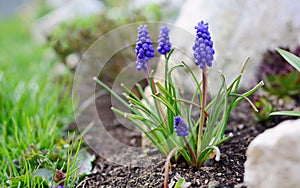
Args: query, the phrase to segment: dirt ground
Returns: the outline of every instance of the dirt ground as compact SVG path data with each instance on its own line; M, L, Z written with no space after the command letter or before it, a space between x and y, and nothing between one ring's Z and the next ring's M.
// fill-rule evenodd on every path
M107 94L100 97L96 100L96 104L98 115L102 122L103 126L110 136L122 143L128 146L135 146L133 147L117 148L118 151L110 155L109 160L91 149L90 151L97 156L92 173L84 178L77 187L163 187L164 175L164 168L165 158L155 149L151 149L147 148L142 150L142 154L135 154L138 147L140 152L141 140L141 134L133 128L123 126L117 119L110 109L111 105L111 97ZM169 176L169 182L173 179L184 178L186 182L191 182L190 187L246 187L243 182L244 167L243 165L246 159L246 150L248 145L255 137L266 129L274 126L288 117L275 117L268 126L262 123L255 123L250 105L246 102L241 102L232 113L226 130L226 134L233 133L233 138L220 146L221 154L221 160L217 162L213 159L207 160L201 168L197 168L189 166L183 161L173 164ZM114 148L114 145L105 139L96 139L92 136L92 140L97 140L96 148L92 148L95 150L103 148ZM120 161L130 160L130 165L121 165ZM139 164L149 164L145 167L139 167Z

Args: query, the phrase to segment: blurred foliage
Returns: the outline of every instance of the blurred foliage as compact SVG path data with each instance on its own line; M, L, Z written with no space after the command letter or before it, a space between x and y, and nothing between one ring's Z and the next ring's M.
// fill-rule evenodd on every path
M269 114L274 111L274 108L271 100L266 96L256 96L254 97L254 101L253 103L258 110L258 112L254 112L254 118L256 122L267 122L269 119L270 121Z
M48 37L48 41L62 61L66 63L66 57L73 53L78 54L80 57L84 53L91 44L101 36L122 25L131 23L136 22L146 21L147 19L143 14L143 10L135 10L129 14L127 13L119 12L120 14L116 19L109 15L112 13L108 11L99 16L94 16L86 18L78 18L70 22L63 23L53 31L51 35Z
M39 18L45 15L53 10L54 9L49 6L48 5L46 1L47 0L37 0L36 3L36 12L34 13L34 17L37 18Z
M296 96L300 94L300 73L283 58L280 54L275 51L268 50L266 53L264 53L262 62L259 68L259 74L265 84L265 87L263 87L269 94L274 95L280 97L284 97L288 96L291 97ZM296 56L300 57L300 46L298 46L293 52ZM290 52L292 51L287 48L282 48Z
M274 122L278 123L286 119L290 119L292 117L279 117L271 116L269 115L276 111L295 110L300 102L300 73L281 56L277 51L273 50L269 50L264 53L257 77L258 77L258 80L263 80L265 84L264 89L260 94L255 96L254 101L254 105L258 108L259 112L258 113L254 113L254 117L257 122L262 122L268 124ZM300 57L300 45L293 51L288 48L281 48L299 57Z
M49 43L64 63L66 62L66 57L71 54L74 53L80 56L86 51L89 46L101 36L117 27L118 23L113 20L103 16L94 16L87 18L80 18L75 20L71 22L64 23L57 27L48 38ZM136 21L142 21L142 19ZM127 22L124 20L125 24Z
M48 38L48 42L55 51L59 57L61 61L65 64L72 69L76 69L76 66L68 66L70 64L68 61L68 56L76 54L79 60L86 51L98 38L114 29L123 25L136 22L147 21L145 14L144 16L145 11L141 10L135 10L129 13L128 11L121 11L117 8L108 10L100 16L94 16L86 18L79 18L70 22L62 23L58 28L57 26L52 33ZM121 53L115 54L111 60L114 63L110 63L110 66L105 66L100 76L101 77L108 81L112 81L124 65L126 65L126 59L131 61L135 58L135 54L131 51L125 48ZM126 36L122 36L122 38L129 38ZM128 35L132 35L132 33L128 33ZM134 46L132 46L132 50L134 50ZM156 19L162 19L157 17L156 17Z
M158 2L144 1L140 3L137 3L140 5L135 4L139 1L135 0L125 0L119 1L103 0L103 1L107 8L107 12L109 16L111 12L124 15L131 16L132 12L137 11L142 11L143 16L148 20L151 21L158 21L163 20L165 21L170 20L174 20L178 14L179 12L179 8L172 7L174 2L170 0L166 0ZM114 16L110 18L116 18L116 16Z
M297 56L289 52L279 48L277 48L276 51L291 65L300 73L300 57ZM284 116L291 116L300 117L300 107L297 109L292 110L294 111L278 111L270 113L271 116L279 116L277 115ZM295 52L300 55L300 47L299 49L299 53ZM299 99L300 101L300 98Z
M105 7L105 11L100 15L83 18L78 18L74 20L63 23L56 27L52 33L48 37L48 44L53 48L57 55L64 64L66 64L69 69L74 70L76 67L72 61L70 64L68 56L77 56L78 61L90 46L94 42L100 37L109 32L123 25L124 25L136 22L149 21L159 21L169 19L174 19L178 13L179 9L172 8L169 1L163 1L159 3L154 3L148 2L144 4L136 5L136 2L132 0L116 1L103 0ZM126 63L126 59L132 62L135 58L132 50L134 51L134 45L131 50L125 50L120 53L114 55L112 59L109 67L104 67L102 78L105 80L113 80L118 72ZM126 36L122 36L122 38L129 38ZM128 33L128 35L132 35L132 33Z

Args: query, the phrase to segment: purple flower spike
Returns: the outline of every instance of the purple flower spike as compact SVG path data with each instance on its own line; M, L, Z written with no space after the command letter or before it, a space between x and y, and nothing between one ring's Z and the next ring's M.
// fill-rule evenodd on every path
M193 47L194 53L194 55L196 62L195 62L198 67L199 65L201 69L205 69L204 68L206 64L209 68L210 67L212 66L212 62L214 58L213 56L215 53L214 49L213 48L213 42L211 41L211 37L209 32L208 29L208 23L204 23L204 21L200 21L196 27L195 25L196 33L196 37L195 42Z
M174 119L174 128L177 136L187 136L189 133L189 128L185 122L184 122L180 116L176 116Z
M161 27L161 30L158 42L158 46L157 50L160 54L164 55L168 53L169 51L170 53L171 48L171 44L169 40L169 34L168 36L169 30L167 26L163 26L165 27Z
M140 25L138 28L138 35L136 45L136 49L135 47L137 58L136 64L137 66L137 71L141 71L142 69L147 70L147 62L154 57L154 50L147 27L147 25Z

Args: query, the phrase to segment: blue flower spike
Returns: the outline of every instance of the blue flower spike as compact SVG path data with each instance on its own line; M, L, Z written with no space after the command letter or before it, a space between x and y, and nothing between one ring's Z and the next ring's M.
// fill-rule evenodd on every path
M166 26L162 27L161 28L161 29L158 42L158 46L157 50L160 54L165 55L171 51L171 44L169 38L169 28Z
M176 116L174 119L174 128L177 136L187 136L189 133L189 128L185 122L184 122L180 116Z
M154 57L154 50L153 46L148 30L147 25L140 25L138 28L138 35L136 45L136 49L135 47L137 59L136 63L137 67L137 71L141 71L142 69L147 70L147 62Z
M215 52L213 48L213 43L211 39L210 32L209 34L208 27L209 29L208 23L204 23L204 21L200 21L196 27L195 25L196 33L196 37L195 42L193 47L195 62L198 67L199 65L202 70L204 69L206 65L209 67L213 66L212 65L212 60L213 62Z

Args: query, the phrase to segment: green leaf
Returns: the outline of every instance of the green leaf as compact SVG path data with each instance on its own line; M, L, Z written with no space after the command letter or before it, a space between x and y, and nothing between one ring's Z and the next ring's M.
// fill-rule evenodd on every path
M142 87L140 84L136 84L136 86L140 95L141 95L143 100L147 103L148 106L152 108L152 105L149 100L147 96L146 96Z
M232 88L233 90L233 87L236 92L239 87L240 82L243 75L245 69L250 59L249 56L245 61L242 66L242 68L239 75L237 77L230 85L227 89L228 93L232 92Z
M95 155L92 155L88 153L85 149L81 149L78 154L76 167L78 167L79 168L78 173L78 175L82 176L83 175L87 175L91 173L92 167L92 163L95 159Z
M251 106L253 109L254 110L256 111L254 112L258 112L258 110L252 102L248 97L241 94L234 93L230 93L232 94L229 94L229 96L237 96L241 98L241 101L243 99L247 101ZM238 103L240 102L236 101L234 101Z
M158 82L157 81L156 85L160 91L161 92L167 97L165 98L169 98L171 99L174 97L168 92L170 91L168 91Z
M166 58L165 65L165 88L168 89L168 81L167 76L168 74L167 73L169 69L168 67L169 61L169 60L171 56L174 51L174 47L170 52Z
M40 176L31 176L28 174L24 174L26 175L23 175L15 177L9 179L9 187L11 188L28 187L26 186L37 187L48 187L48 183Z
M131 91L125 84L121 83L121 86L126 93L130 96L131 96L136 100L140 100L139 97L138 97L134 94L135 93Z
M163 103L173 114L174 115L176 115L175 110L174 108L164 96L159 93L151 96L156 99L157 99Z
M155 131L151 132L154 134L149 134L149 131L148 131L142 126L140 122L136 121L137 120L132 117L133 114L130 114L126 115L126 113L121 111L117 109L112 107L112 110L118 114L127 118L128 119L144 133L156 146L163 154L167 156L168 154L168 147L165 146L167 145L161 144L160 144L158 140L161 140L160 135L155 134ZM150 130L150 127L147 123L146 125Z
M129 109L131 109L128 103L123 99L115 92L111 89L104 83L96 77L92 78L104 89L107 91L113 96L126 107Z
M202 92L201 91L200 87L201 88L202 81L199 83L197 78L194 73L191 69L186 63L182 61L183 62L181 62L188 71L192 76L194 80L197 85L197 89L200 91L198 92ZM200 95L200 96L203 94L200 93Z
M279 115L291 116L295 116L300 117L300 112L296 111L276 111L278 112L273 112L269 114L270 116Z
M231 106L230 111L231 112L242 100L247 98L247 97L251 95L259 89L264 85L264 82L262 81L260 82L254 87L250 90L244 93L239 97L235 100L234 101L232 100L233 101L230 106ZM239 96L239 93L238 95L235 91L235 93L231 93L228 95L234 95ZM251 106L252 104L252 102L250 101ZM249 100L247 100L248 101L249 103Z
M175 188L186 188L190 186L192 184L190 182L186 182L184 178L180 178L176 183L174 187Z
M209 118L208 118L206 130L204 132L202 141L201 146L201 150L202 150L211 144L215 144L210 142L215 136L215 142L217 142L222 138L225 131L226 125L226 119L228 111L228 103L227 105L228 98L226 84L224 75L221 74L220 77L222 80L222 84L218 92L213 101ZM221 121L218 123L219 119Z
M300 72L300 58L293 54L285 50L278 48L276 48L276 51L290 64L296 69Z

